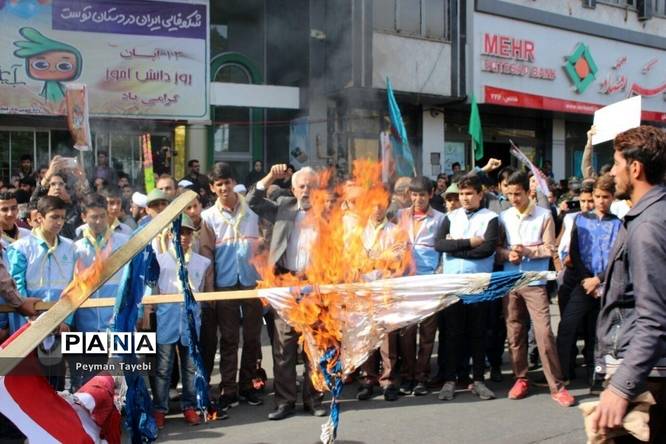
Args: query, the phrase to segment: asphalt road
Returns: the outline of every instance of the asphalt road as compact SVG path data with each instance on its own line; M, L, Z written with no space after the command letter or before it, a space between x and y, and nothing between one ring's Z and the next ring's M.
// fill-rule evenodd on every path
M563 408L552 401L547 388L531 387L531 395L523 400L510 400L506 397L512 383L508 357L505 352L504 379L502 383L487 382L499 398L491 401L481 401L467 390L459 390L455 399L448 402L438 401L435 391L423 397L407 396L389 404L377 391L375 398L368 401L355 400L356 384L345 386L342 399L337 444L410 443L414 444L479 443L509 443L513 444L534 443L562 444L586 443L582 417L577 407ZM274 408L270 381L264 397L264 406L253 407L243 403L230 410L230 419L193 426L187 425L180 414L177 402L172 403L172 414L168 416L166 426L160 433L159 442L193 441L199 443L215 442L251 444L275 443L294 444L314 444L319 442L320 428L327 418L316 418L302 411L302 405L298 405L298 414L282 421L268 421L267 414ZM569 387L578 400L591 400L583 383L584 369L579 369L579 382ZM272 379L272 367L270 347L264 337L264 367ZM551 306L553 313L553 324L557 325L556 306Z

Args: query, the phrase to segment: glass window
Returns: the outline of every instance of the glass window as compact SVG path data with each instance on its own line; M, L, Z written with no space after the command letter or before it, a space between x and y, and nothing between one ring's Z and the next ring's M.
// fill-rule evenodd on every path
M214 81L219 82L240 83L247 84L251 83L250 75L245 68L239 65L235 64L226 64L218 71L215 77Z
M449 6L444 0L423 0L424 5L425 25L424 35L426 38L439 39L446 39L445 31L446 27L447 17L445 6Z
M215 113L216 120L223 123L216 128L214 139L214 147L215 153L227 153L231 152L240 153L249 153L251 146L251 114L249 108L235 107L217 107Z
M34 156L34 133L31 129L30 131L12 131L11 134L11 177L14 177L17 173L21 156L26 155Z
M36 142L37 140L36 149L36 158L34 164L35 171L37 170L42 166L47 166L50 160L49 147L49 131L41 131L36 133Z
M406 35L418 36L436 40L448 40L448 22L449 0L374 0L373 7L373 21L375 30L400 33Z
M395 24L396 0L373 0L373 10L374 28L378 30L391 31L395 31L396 23Z
M403 33L413 35L421 35L421 0L397 0L397 31Z
M79 151L73 148L73 141L69 132L64 130L63 131L57 130L52 130L51 133L51 153L53 156L58 155L65 157L78 157Z
M134 157L135 151L135 147L138 143L139 136L134 134L113 134L111 137L111 151L110 166L117 172L124 172L131 175L132 171L135 167L134 165L135 159L138 159L138 153Z
M0 134L0 178L3 182L8 183L10 176L9 153L10 155L10 133L6 131L2 131Z

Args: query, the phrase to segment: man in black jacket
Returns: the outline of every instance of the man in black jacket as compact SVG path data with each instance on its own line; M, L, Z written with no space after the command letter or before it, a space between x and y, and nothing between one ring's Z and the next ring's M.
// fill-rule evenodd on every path
M625 216L623 225L611 254L597 327L599 371L605 368L609 385L601 394L599 405L593 416L593 429L603 433L610 429L620 427L631 401L646 390L650 391L656 402L650 409L650 442L662 442L666 434L666 276L664 272L666 256L666 189L663 184L666 167L666 136L660 129L648 126L642 126L621 133L614 139L614 163L611 173L615 179L617 199L631 199L633 207Z

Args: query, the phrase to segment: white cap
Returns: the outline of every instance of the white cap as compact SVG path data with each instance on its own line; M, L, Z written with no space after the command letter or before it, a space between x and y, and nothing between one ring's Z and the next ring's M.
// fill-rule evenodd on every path
M132 202L136 205L142 208L146 208L147 206L147 195L138 192L134 192L132 196Z
M182 179L182 180L178 182L178 187L182 188L186 188L194 185L194 183L188 180L184 179Z
M234 186L233 191L237 193L246 193L247 191L247 190L244 184L238 184Z

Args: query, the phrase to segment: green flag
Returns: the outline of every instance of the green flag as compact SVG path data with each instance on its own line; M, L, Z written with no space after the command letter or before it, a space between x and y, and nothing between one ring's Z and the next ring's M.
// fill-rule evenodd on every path
M475 160L479 160L484 157L483 138L483 134L478 106L474 95L472 95L471 109L468 132L472 139L472 144Z

